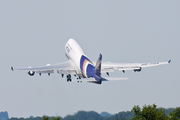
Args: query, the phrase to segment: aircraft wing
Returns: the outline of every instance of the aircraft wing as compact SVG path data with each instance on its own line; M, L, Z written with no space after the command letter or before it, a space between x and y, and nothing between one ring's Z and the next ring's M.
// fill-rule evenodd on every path
M11 68L12 71L32 71L38 73L54 73L54 71L56 71L60 74L75 74L76 70L74 65L72 61L69 60L69 61L61 63L50 65L52 64L47 64L46 66L36 67L20 68L17 69L12 67Z
M172 61L170 60L167 62L160 62L144 63L117 63L103 62L101 66L101 72L103 73L110 72L114 72L114 70L118 70L121 71L122 69L123 73L126 69L127 70L141 71L141 69L147 67L151 67L161 65L168 64Z

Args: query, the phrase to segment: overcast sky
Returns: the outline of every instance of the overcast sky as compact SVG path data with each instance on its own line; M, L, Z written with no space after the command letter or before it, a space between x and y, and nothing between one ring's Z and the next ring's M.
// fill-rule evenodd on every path
M167 108L180 106L180 69L180 14L180 0L155 0L123 1L117 0L111 1L103 0L99 1L95 0L88 1L52 0L20 0L12 1L0 0L0 55L1 60L0 65L1 66L0 73L0 111L8 111L10 117L18 117L41 116L45 115L54 116L65 116L69 114L73 114L80 110L90 111L92 110L100 113L104 111L114 114L123 111L131 110L134 105L142 105L156 103L159 107L163 107ZM132 71L126 71L125 75L120 70L110 74L111 77L128 77L130 80L124 81L104 82L100 85L83 82L81 85L75 82L67 83L65 78L61 78L60 74L54 73L50 77L44 73L41 77L36 73L34 77L30 77L26 72L12 72L10 69L11 65L16 68L40 66L67 61L65 53L64 47L69 38L75 39L79 44L91 61L97 60L99 53L103 56L103 61L120 62L124 63L145 62L155 62L172 60L172 64L142 69L141 73L136 73ZM102 74L106 77L108 75Z

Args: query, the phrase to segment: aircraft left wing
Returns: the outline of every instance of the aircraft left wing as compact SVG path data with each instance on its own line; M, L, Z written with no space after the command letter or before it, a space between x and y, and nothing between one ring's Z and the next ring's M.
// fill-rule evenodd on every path
M136 71L138 72L142 70L140 69L147 67L151 67L161 65L168 64L172 61L170 60L167 62L160 62L144 63L117 63L103 62L101 68L101 72L104 73L110 72L114 72L114 70L117 70L125 72L127 70L134 70L136 73Z
M29 71L28 74L32 76L33 74L34 76L35 72L40 74L42 73L46 73L51 74L49 73L54 73L54 71L57 71L57 73L62 74L75 74L76 72L76 70L74 64L73 65L72 61L69 60L69 61L57 64L52 64L54 65L48 64L46 66L36 67L20 68L16 69L12 67L11 68L12 71Z

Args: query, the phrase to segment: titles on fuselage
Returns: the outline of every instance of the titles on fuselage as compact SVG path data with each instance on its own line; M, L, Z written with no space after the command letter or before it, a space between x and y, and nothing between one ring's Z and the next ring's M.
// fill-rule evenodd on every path
M156 63L149 63L151 64L146 63L142 64L142 66L151 65L156 65L160 63L158 62L154 62Z

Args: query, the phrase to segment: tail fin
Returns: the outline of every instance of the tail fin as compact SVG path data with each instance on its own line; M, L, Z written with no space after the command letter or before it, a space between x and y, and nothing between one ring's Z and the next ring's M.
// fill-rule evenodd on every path
M100 54L98 59L96 63L95 70L95 74L99 77L101 78L101 65L102 59L102 55Z

